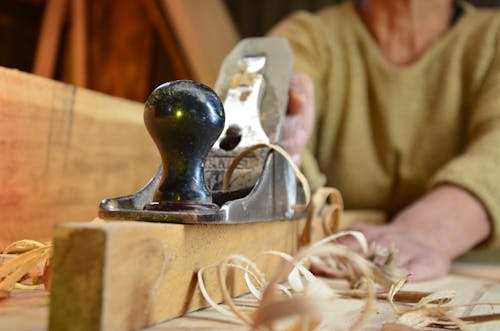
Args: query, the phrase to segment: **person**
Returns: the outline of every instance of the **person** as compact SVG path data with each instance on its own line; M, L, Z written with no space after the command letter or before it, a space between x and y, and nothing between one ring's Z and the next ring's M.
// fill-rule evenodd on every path
M370 243L397 249L395 264L407 272L410 280L424 280L446 274L453 259L475 247L499 247L500 221L500 17L495 10L477 9L465 2L448 0L366 0L350 1L323 9L315 14L303 11L292 14L272 29L269 35L288 38L295 55L294 73L290 85L288 112L283 131L283 143L309 179L312 188L324 185L339 188L347 209L379 209L387 212L390 221L383 225L360 225L354 228L364 233Z

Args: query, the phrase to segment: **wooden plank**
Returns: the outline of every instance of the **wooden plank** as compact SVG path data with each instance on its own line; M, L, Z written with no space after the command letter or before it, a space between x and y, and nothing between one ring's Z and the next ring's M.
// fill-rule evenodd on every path
M485 286L483 291L481 292L478 291L476 295L476 301L487 302L499 302L500 296L500 282L496 282L496 283ZM466 311L465 315L469 316L472 315L496 314L500 314L500 306L480 305L482 306L471 307ZM475 326L476 331L494 331L500 330L500 320L495 322L482 324Z
M193 75L193 79L210 86L214 86L219 69L223 59L236 44L239 40L239 36L236 28L225 5L222 0L189 0L177 1L161 0L167 18L170 23L180 45L183 51L183 55L190 67Z
M6 331L10 330L21 331L43 331L47 330L48 313L49 295L47 291L38 289L36 290L15 290L7 300L0 300L0 330Z
M293 254L302 245L322 235L319 224L312 226L314 233L308 232L310 227L305 227L305 219L290 221L278 221L233 225L188 225L133 222L103 222L83 224L67 224L56 227L54 238L53 281L49 330L135 330L207 306L197 287L196 272L201 268L218 262L230 254L242 254L251 258L268 249L274 249ZM234 276L235 281L228 285L236 295L247 292L240 277ZM282 261L267 258L262 265L263 270L273 273ZM206 282L209 293L216 288L216 276L207 276ZM215 295L215 299L221 301L221 296Z
M457 292L457 296L452 302L457 305L473 303L478 301L489 302L497 302L500 295L500 283L488 281L478 278L449 275L441 278L429 281L408 284L406 289L416 291L430 291L453 290ZM147 329L147 331L179 331L202 330L207 331L230 330L249 330L248 326L236 323L234 319L224 316L212 309L207 309L187 314L179 318L162 323ZM361 327L361 331L367 331L380 330L383 323L389 321L394 320L396 316L387 301L380 300L375 302L372 312L368 317L365 324ZM346 312L348 316L357 316L362 305L361 300L338 298L336 302L336 313L340 318L340 312ZM478 306L465 309L461 316L469 316L479 314L487 314L500 311L499 307L494 308L490 306ZM500 321L496 321L473 326L473 330L480 331L497 331L500 327ZM347 331L352 323L352 318L347 318L339 322L344 324L341 329ZM319 328L318 331L327 331L332 330L331 326L326 325ZM280 330L279 325L275 329Z
M0 248L15 240L25 239L50 240L53 223L65 221L88 221L96 216L99 201L104 198L124 195L134 192L145 184L152 175L160 162L156 150L143 125L141 104L101 94L10 69L0 68Z
M68 0L48 0L45 8L36 51L33 68L33 73L50 78L54 76L56 61L66 14Z
M49 299L46 292L37 290L16 290L8 300L0 301L0 330L33 331L47 331ZM439 290L457 290L457 297L452 304L465 304L479 301L488 302L497 301L500 296L500 283L488 281L477 278L449 275L440 279L418 283L413 283L409 285L412 290L422 291ZM211 309L205 309L144 329L146 331L182 331L203 330L207 331L230 330L248 330L247 326L235 324L233 319L223 316ZM383 322L395 318L385 301L376 301L374 311L369 318L366 324L362 327L360 331L379 330ZM470 307L463 312L462 316L466 316L491 313L500 309L489 306L478 306L474 308ZM360 300L338 299L337 303L344 310L352 309L354 311L359 308ZM473 330L490 331L500 330L500 321L474 325ZM70 330L78 329L74 324ZM331 330L326 327L322 330Z
M15 290L8 300L0 300L0 330L37 331L43 331L47 330L48 320L48 309L49 301L47 292L40 290ZM236 325L229 323L221 322L217 323L213 321L221 320L220 316L209 310L208 310L166 323L151 329L164 328L171 330L183 329L190 330L194 327L198 327L203 330L210 329L214 330L225 329L233 329ZM344 214L341 220L343 225L355 223L363 219L375 219L377 214L364 212L350 212ZM322 236L321 224L314 221L310 239L306 237L301 239L302 244L307 242L307 240L315 240ZM87 279L80 277L71 280L68 286L91 286ZM94 263L79 265L81 272L90 272L95 264ZM130 261L136 259L138 249L131 249L127 248L126 252L136 252L136 253L128 253ZM126 272L116 276L117 279L130 277L130 273ZM254 238L252 233L248 238L244 238L244 240L250 241ZM135 247L133 239L128 245L128 247ZM148 227L158 228L155 225L144 223ZM84 250L86 248L79 243L77 246ZM256 230L257 235L266 229ZM72 330L78 329L76 325L71 325ZM224 249L226 252L232 249L230 246ZM165 302L167 306L171 300L167 298ZM152 259L153 269L157 264ZM89 245L91 250L96 248L92 245ZM92 251L87 251L88 255L92 255ZM206 236L202 233L198 233L199 236ZM197 267L204 265L203 261ZM185 231L185 233L192 233L192 231ZM190 252L187 251L182 254L185 255ZM54 287L58 285L54 282Z
M73 78L72 83L79 87L87 87L88 76L87 55L87 2L84 0L71 0L71 12L72 24L71 31L72 53L73 59L72 63L73 65L72 74Z
M299 248L325 236L320 218L308 224L302 220L264 222L248 224L218 225L190 225L132 222L104 222L80 224L64 224L56 228L54 239L53 281L50 322L50 330L112 330L131 330L146 327L206 306L205 301L197 288L196 273L200 268L216 263L231 254L242 254L251 258L266 250L272 249L294 254ZM362 212L346 213L341 220L342 226L355 223L369 218L375 223L382 219L379 214ZM282 262L278 259L266 258L260 265L265 272L272 274ZM240 278L235 275L234 280L229 286L235 295L247 292ZM216 287L215 274L206 278L207 290L212 293ZM216 300L222 300L220 295L214 295Z

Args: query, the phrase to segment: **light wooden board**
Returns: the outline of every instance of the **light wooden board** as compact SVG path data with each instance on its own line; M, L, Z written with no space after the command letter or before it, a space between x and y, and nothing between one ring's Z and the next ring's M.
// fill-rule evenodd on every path
M155 171L160 161L155 148L144 127L142 118L143 106L138 103L112 97L10 69L0 68L0 249L15 240L25 239L50 240L53 224L65 221L87 221L95 218L99 201L104 198L124 195L134 192L145 184Z
M318 223L306 228L305 219L290 221L279 221L232 225L188 225L135 222L101 222L85 224L67 224L57 227L54 236L53 278L50 323L50 330L133 330L144 327L207 306L197 287L196 272L201 268L218 262L230 254L242 254L250 258L266 250L273 249L293 254L301 246L323 236ZM228 283L234 294L246 293L241 277L234 277L240 280ZM271 272L280 265L281 260L265 259L262 265L263 270ZM214 273L206 279L208 291L213 291L216 286L216 278ZM221 296L216 294L215 299L221 301Z
M61 281L55 274L54 290L62 299L64 307L59 313L66 314L68 309L77 315L82 305L96 315L100 312L90 309L103 306L93 304L101 299L112 306L118 304L116 315L111 315L111 323L114 316L121 317L127 314L139 311L138 321L131 319L125 322L124 330L130 329L128 322L136 324L144 321L139 313L144 312L144 293L151 289L151 284L160 271L163 257L167 255L170 260L161 282L157 277L158 285L166 286L161 295L152 302L157 312L175 315L191 309L197 305L205 305L200 296L192 277L195 270L210 263L214 262L231 253L245 252L251 254L269 248L292 252L299 246L324 235L320 223L315 221L309 230L305 232L304 221L300 223L281 222L260 224L256 227L248 225L223 227L189 226L185 228L179 225L129 222L92 223L61 225L56 237L56 244L62 232L64 237L71 233L76 234L65 242L74 244L60 248L68 259L79 257L68 264L73 270L66 271L75 277ZM44 292L16 291L11 299L0 302L0 330L12 330L26 331L46 330L48 315L47 308L48 300ZM384 220L381 215L363 212L344 213L340 223L344 226L368 219L376 223ZM102 281L113 286L106 296L98 297L89 290L97 285L91 281L103 274L95 271L100 268L110 271ZM77 319L70 319L71 330L85 330L88 325L88 320L80 328ZM193 300L181 308L172 306L170 302L179 303L187 292L191 294L185 301ZM97 239L103 235L111 240L106 250ZM272 241L280 231L283 230L287 239ZM109 261L107 270L103 265L102 255ZM214 285L213 275L209 280L209 287L213 290ZM184 282L184 287L175 288L175 284ZM157 320L167 319L156 315ZM270 265L265 270L269 270L276 265Z
M206 306L205 302L197 286L196 272L201 268L215 264L231 254L242 254L251 259L266 250L278 250L292 255L301 247L325 236L320 218L307 223L305 219L298 220L264 222L245 224L219 225L189 225L115 221L72 224L64 224L57 227L54 236L53 280L50 325L50 330L133 330L146 327ZM369 219L375 224L383 220L382 215L363 212L349 212L341 218L341 227ZM281 264L281 260L267 257L259 257L260 267L267 274L273 274ZM234 296L247 291L242 278L236 273L228 284ZM216 301L221 302L222 296L217 291L216 273L207 274L206 282L208 291L213 294Z
M62 29L66 19L66 14L68 2L67 0L47 0L39 35L37 47L34 60L33 71L35 74L47 77L53 77L55 70L58 50L60 42Z

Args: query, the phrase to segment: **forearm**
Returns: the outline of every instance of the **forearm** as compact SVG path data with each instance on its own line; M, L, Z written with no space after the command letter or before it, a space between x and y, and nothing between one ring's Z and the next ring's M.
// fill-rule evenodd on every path
M400 231L410 231L414 238L431 247L445 254L452 259L464 253L487 238L491 231L491 224L487 214L481 202L468 192L454 185L442 185L437 187L398 214L393 220L391 226Z

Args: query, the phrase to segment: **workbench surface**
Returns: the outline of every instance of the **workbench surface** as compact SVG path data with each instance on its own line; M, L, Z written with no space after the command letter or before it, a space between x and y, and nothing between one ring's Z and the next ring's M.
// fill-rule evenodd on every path
M48 311L48 303L49 297L46 291L38 290L29 290L12 293L12 297L6 300L0 301L0 330L33 331L42 331L47 330ZM452 303L463 304L474 302L500 302L500 281L467 276L449 275L441 279L425 282L409 284L406 289L423 291L456 290L458 294ZM236 323L233 319L223 316L212 309L205 309L159 324L145 330L152 331L183 330L248 330L247 326ZM379 330L382 323L395 317L386 301L378 301L373 312L362 330ZM339 299L338 304L342 306L343 311L352 311L353 320L363 303L364 302L354 299ZM466 308L462 316L496 313L500 313L500 307L482 306ZM477 324L473 330L500 330L500 321ZM491 267L493 278L500 275L500 267Z

